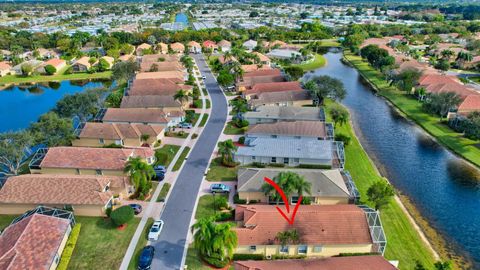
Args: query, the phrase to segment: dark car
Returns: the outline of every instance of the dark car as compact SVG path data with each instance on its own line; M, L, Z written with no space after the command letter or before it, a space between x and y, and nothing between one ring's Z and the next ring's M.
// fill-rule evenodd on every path
M129 205L134 211L135 215L137 215L141 213L142 211L142 206L138 204L129 204Z
M149 245L150 246L145 246L142 251L139 258L138 269L141 270L146 270L151 269L151 266L155 251L155 249L154 247Z
M154 167L155 176L154 179L160 181L164 180L166 172L166 168L165 167L161 165L158 165Z

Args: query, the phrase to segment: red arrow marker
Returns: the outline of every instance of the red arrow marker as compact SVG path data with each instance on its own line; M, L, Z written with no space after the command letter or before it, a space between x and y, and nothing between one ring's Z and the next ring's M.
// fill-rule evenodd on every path
M286 207L287 213L288 215L290 212L290 205L287 197L283 191L278 185L277 183L265 176L264 181L273 186L275 190L279 193ZM276 208L285 220L291 225L293 225L295 217L295 216L300 205L302 200L302 196L300 196L290 218L277 206Z

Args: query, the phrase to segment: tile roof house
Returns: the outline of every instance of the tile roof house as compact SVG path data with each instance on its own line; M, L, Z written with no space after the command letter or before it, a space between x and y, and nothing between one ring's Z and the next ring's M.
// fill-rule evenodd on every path
M253 111L249 111L244 114L244 118L249 121L250 124L268 123L272 123L282 121L325 121L325 114L323 109L318 107L295 107L291 106L287 107L275 106L259 106Z
M172 96L180 90L184 90L189 94L192 90L192 86L181 84L176 83L176 80L164 79L145 79L141 80L135 80L131 83L129 88L127 90L127 96L135 96L158 95L165 95ZM182 82L184 81L178 80Z
M297 50L285 49L275 49L266 54L268 55L267 56L271 58L284 59L289 59L297 57L299 57L302 55Z
M167 54L168 52L168 45L165 43L160 42L160 43L157 44L157 51L162 54Z
M241 65L242 70L246 73L255 71L260 70L267 70L272 69L272 67L268 65L263 65L251 64L249 65Z
M248 50L251 51L258 45L257 41L253 40L247 40L249 41L245 41L242 45L244 47Z
M300 139L305 139L332 140L334 137L334 129L332 124L319 121L292 121L288 122L283 122L267 123L250 125L248 130L246 133L246 139L261 137L268 137Z
M162 126L138 124L120 124L110 123L88 122L80 125L75 132L77 135L77 139L72 142L72 146L85 147L102 147L114 144L129 147L139 147L145 144L152 145L157 141L163 138L164 134L164 127ZM148 139L145 141L141 140L143 135L149 135Z
M167 112L162 109L158 108L107 108L105 111L101 121L105 123L128 123L126 124L135 123L140 124L159 125L167 127L175 126L182 122L184 118L184 113L181 111L173 111Z
M338 169L325 170L311 169L295 169L295 170L279 168L239 168L237 177L238 183L238 187L237 191L240 199L245 200L248 202L252 200L263 203L276 203L276 200L271 200L262 190L262 186L265 182L263 178L267 177L273 179L278 176L281 172L287 172L292 171L298 174L311 184L311 194L303 195L310 197L312 204L328 205L335 204L346 204L353 203L359 200L358 192L348 172ZM298 198L297 194L292 194L291 203L294 204L297 202Z
M2 61L0 63L0 77L2 77L8 75L10 72L12 67L8 62Z
M225 56L224 55L220 55L218 58L219 63L223 65L226 64L235 62L239 62L238 61L234 56L230 56L229 58L225 58Z
M185 47L182 43L176 42L171 44L170 45L171 50L175 52L176 53L184 53L185 51Z
M31 173L52 174L90 175L103 175L124 176L124 167L129 158L134 157L140 157L149 164L153 164L155 160L154 151L149 148L144 147L131 149L125 148L100 148L78 147L53 147L45 149L46 148L39 149L33 157L29 165ZM102 157L100 160L98 157Z
M276 255L303 255L309 257L326 257L335 256L341 253L364 253L377 252L377 248L372 238L366 214L363 210L355 205L344 204L332 205L303 205L299 207L293 225L283 219L274 205L258 205L238 205L235 212L235 220L241 224L235 229L238 239L238 244L235 253L250 254L262 254L267 256ZM298 244L282 246L277 239L277 234L294 229L300 234Z
M206 48L214 50L218 48L217 44L214 42L210 40L207 40L203 42L202 45L205 49Z
M231 42L230 42L226 40L222 40L216 44L218 45L216 46L220 47L222 52L226 52L231 50L232 45Z
M270 260L256 261L236 261L234 264L234 270L311 270L315 269L322 270L397 270L397 268L380 255L364 255L360 256L355 256L333 257L325 258L303 259Z
M43 270L56 269L65 246L71 231L70 221L67 219L35 213L7 227L0 236L0 269L11 270L23 270L30 269Z
M173 94L171 95L156 95L134 96L124 96L121 103L120 108L159 108L164 109L162 110L166 112L175 111L180 111L188 108L190 102L186 102L182 105L180 101L174 99Z
M136 80L151 79L167 79L171 80L176 83L182 83L186 80L188 79L186 72L180 71L174 70L176 71L167 71L149 72L137 73L135 77Z
M75 62L72 66L73 71L76 72L87 72L92 66L92 64L90 64L90 57L86 56L83 56Z
M54 174L27 174L8 178L0 192L0 214L20 214L39 205L62 209L66 206L73 206L76 215L95 216L103 216L105 208L111 206L114 195L118 195L123 198L130 196L134 190L127 177L121 176L70 175Z
M189 49L190 54L191 53L201 53L202 49L200 44L199 43L194 41L190 41L190 43L189 41L187 45Z
M260 63L261 64L266 65L270 65L271 63L271 62L270 58L263 54L258 52L253 52L253 54L257 55L259 57Z
M472 112L476 111L480 111L480 95L476 94L477 95L468 95L458 107L457 112L460 116L467 116Z
M265 70L258 70L251 72L245 73L243 76L242 81L236 83L237 91L242 92L250 89L256 84L262 83L285 82L285 79L282 73L279 69L269 69Z
M177 62L181 59L177 56L179 55L163 54L151 54L149 55L145 55L141 57L141 61L142 63L146 62L150 63L157 62Z
M242 165L246 165L254 163L269 164L284 164L285 166L294 167L301 165L306 165L317 166L320 168L337 168L343 166L343 160L339 160L344 157L343 148L343 144L327 140L304 139L264 138L260 137L248 141L248 145L244 146L240 146L234 154L234 160Z
M56 58L54 58L47 60L42 66L43 71L46 72L45 70L44 70L46 66L50 65L54 67L57 71L58 72L64 68L65 68L67 64L65 60Z
M141 43L143 44L138 45L135 50L137 56L138 55L140 56L143 55L145 50L148 50L152 48L152 45L145 43Z
M252 88L248 89L243 92L244 97L248 100L253 96L258 95L263 93L274 92L298 91L303 91L303 89L299 81L290 81L288 82L276 82L258 83L254 84Z
M140 64L140 72L155 72L162 71L160 72L167 71L184 71L185 68L183 66L179 61L172 61L166 62L168 61L158 62L142 61Z
M301 107L307 105L312 105L312 99L309 91L303 90L295 90L291 91L271 92L265 92L257 94L251 96L247 103L249 108L253 109L262 106L297 106Z

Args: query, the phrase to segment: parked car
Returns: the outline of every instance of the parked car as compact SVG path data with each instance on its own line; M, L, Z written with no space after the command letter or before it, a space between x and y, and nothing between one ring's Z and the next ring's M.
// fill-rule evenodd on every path
M192 124L187 122L182 122L178 124L179 129L180 128L184 128L188 129L192 128Z
M148 240L150 241L154 241L158 240L160 234L164 224L165 223L161 220L155 220L150 230L148 236Z
M206 80L206 76L203 75L202 78L204 80Z
M137 215L141 213L142 211L142 206L139 204L129 204L129 205L134 211L135 215Z
M142 250L139 258L138 269L139 270L147 270L151 269L151 266L155 251L155 249L154 247L149 245L150 246L145 246Z
M154 167L155 176L154 179L155 180L161 181L164 180L166 173L166 168L162 165L158 165Z
M213 193L229 193L230 191L230 187L224 184L212 184L210 187L210 191Z

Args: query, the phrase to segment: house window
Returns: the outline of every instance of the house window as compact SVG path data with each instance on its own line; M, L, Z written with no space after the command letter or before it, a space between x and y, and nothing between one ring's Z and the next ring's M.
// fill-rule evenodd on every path
M314 246L313 251L313 252L318 253L322 252L323 247L321 246Z
M271 159L271 163L276 163L277 162L276 157L272 157Z
M256 156L252 156L251 158L252 160L256 160Z
M77 168L76 170L76 174L79 175L80 175L80 169Z
M294 139L301 139L301 136L294 136Z
M289 249L289 248L286 244L285 246L281 246L280 249L280 253L288 253Z
M298 254L306 254L307 252L307 245L299 245L298 248Z
M96 172L96 175L103 175L103 174L102 170L98 170L98 169L94 172Z
M279 136L275 135L271 135L271 138L277 138Z
M256 246L252 245L254 246L250 246L250 248L249 248L251 252L257 251L256 250Z
M298 198L300 197L297 196L292 196L291 198L291 202L292 204L296 204L298 202Z
M60 256L59 258L58 254L56 254L54 260L55 264L58 265L59 263Z
M289 158L284 158L283 163L285 164L289 164Z
M116 139L115 144L119 145L123 145L123 140L117 140Z
M150 164L154 163L153 162L152 157L148 157L147 159L147 163Z
M103 138L100 138L99 141L100 144L104 144L105 143Z

